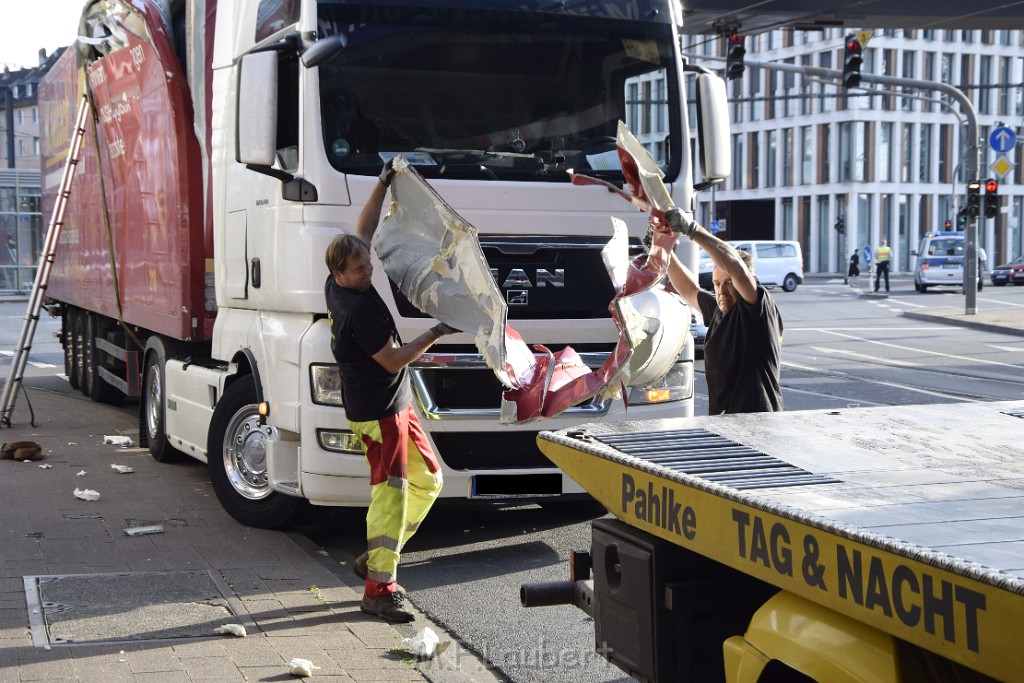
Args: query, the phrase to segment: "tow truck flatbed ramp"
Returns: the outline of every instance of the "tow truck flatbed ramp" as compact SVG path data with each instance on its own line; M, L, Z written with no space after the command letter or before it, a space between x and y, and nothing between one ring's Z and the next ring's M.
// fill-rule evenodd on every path
M1024 626L1024 401L770 413L595 424L538 434L538 444L548 457L623 522L804 597L1001 680L1021 680L1024 656L1020 641Z

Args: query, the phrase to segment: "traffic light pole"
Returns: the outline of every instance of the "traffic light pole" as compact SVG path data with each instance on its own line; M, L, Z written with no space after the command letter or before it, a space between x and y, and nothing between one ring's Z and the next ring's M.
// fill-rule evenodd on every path
M966 172L969 179L980 178L982 151L977 113L970 99L959 89L946 83L864 73L860 75L862 82L942 92L959 104L967 123L968 139L972 141L975 154L966 154ZM979 217L968 217L966 233L966 249L964 271L965 315L977 314L978 246ZM841 84L843 80L843 72L839 70L803 65L745 60L746 65L770 70L797 73L810 77L834 81ZM980 216L985 216L985 197L981 196ZM724 60L716 56L702 55L700 59Z

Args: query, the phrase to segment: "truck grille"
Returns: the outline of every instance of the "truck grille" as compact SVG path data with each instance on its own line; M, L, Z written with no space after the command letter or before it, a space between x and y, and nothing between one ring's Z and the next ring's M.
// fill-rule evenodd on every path
M596 319L609 317L608 307L615 294L601 256L601 251L607 243L607 238L573 237L500 237L480 236L481 247L497 283L508 306L508 319ZM392 290L400 316L408 318L428 317L416 309L392 283ZM639 241L630 239L630 256L637 256L643 248Z
M625 454L676 472L700 477L709 481L739 489L748 489L833 483L837 480L812 473L707 430L694 429L614 434L592 435L594 439Z

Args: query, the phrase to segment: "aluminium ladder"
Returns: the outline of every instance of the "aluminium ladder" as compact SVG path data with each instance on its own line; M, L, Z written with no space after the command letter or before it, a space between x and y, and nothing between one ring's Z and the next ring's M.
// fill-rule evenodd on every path
M51 273L71 186L80 157L86 122L90 107L88 98L83 96L79 105L74 131L56 202L48 228L42 257L36 274L17 347L13 356L9 374L0 399L0 427L11 427L11 416L13 412L18 389L22 388L22 379Z

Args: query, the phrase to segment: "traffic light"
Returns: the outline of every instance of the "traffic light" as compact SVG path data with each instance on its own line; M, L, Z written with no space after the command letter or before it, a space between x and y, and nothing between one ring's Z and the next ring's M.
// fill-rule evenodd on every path
M998 182L992 179L985 180L985 218L993 218L998 215L999 209Z
M946 220L944 224L944 231L948 231L952 230L952 223L950 220Z
M857 87L861 81L861 74L860 72L863 60L862 51L862 45L855 35L850 34L845 37L845 46L843 68L843 86L848 89Z
M959 209L957 213L957 222L958 228L962 228L966 226L967 222L967 207L965 206Z
M735 34L728 37L727 45L726 66L726 77L730 80L741 77L744 70L744 62L745 50L744 37Z
M967 216L972 219L978 217L980 212L980 200L981 180L973 180L968 182L967 187L967 205L966 203Z

